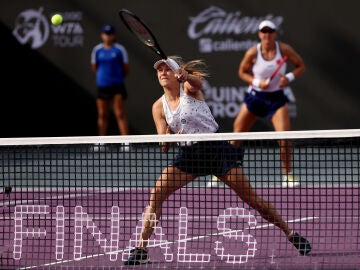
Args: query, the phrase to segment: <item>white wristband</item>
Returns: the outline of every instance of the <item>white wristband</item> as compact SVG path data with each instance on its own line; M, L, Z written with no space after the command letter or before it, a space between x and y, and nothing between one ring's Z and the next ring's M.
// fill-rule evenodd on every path
M289 83L295 80L295 75L291 72L288 73L284 76L288 79Z
M260 87L260 79L254 79L253 78L252 85L258 88Z

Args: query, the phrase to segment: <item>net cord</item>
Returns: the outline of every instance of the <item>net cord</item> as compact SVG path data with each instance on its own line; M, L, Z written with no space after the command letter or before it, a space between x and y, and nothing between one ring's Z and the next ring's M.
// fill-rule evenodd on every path
M360 137L360 129L343 129L339 130L319 130L297 131L270 131L264 132L218 133L188 134L154 135L156 134L146 135L131 135L97 136L53 137L39 137L17 138L0 138L0 146L15 145L36 145L69 144L76 144L119 143L158 143L159 141L166 142L206 141L235 140L255 140L278 139L297 139L320 138L337 138Z

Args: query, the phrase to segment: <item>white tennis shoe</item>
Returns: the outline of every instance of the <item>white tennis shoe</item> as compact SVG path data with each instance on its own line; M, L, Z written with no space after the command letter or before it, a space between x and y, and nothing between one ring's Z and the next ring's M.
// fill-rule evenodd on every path
M214 187L218 187L220 183L220 181L214 174L211 179L207 184L208 189L209 188Z
M282 187L285 188L291 188L296 187L300 185L300 183L299 179L295 178L292 174L286 174L288 175L283 175L282 183Z
M93 152L104 152L106 147L104 143L95 143L92 148Z
M125 143L121 146L120 150L123 152L129 152L131 149L130 143Z

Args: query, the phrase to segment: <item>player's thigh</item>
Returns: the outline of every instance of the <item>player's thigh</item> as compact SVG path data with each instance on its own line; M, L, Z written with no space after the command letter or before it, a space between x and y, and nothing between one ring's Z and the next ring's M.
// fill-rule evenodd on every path
M163 171L157 180L156 185L156 189L162 193L169 194L173 193L173 192L189 183L191 181L195 179L193 175L186 173L177 168L172 166L167 166Z
M113 98L113 108L116 114L117 113L123 113L124 111L124 99L122 95L118 93L119 94L115 94Z
M109 114L110 104L109 100L107 99L97 98L96 100L96 104L99 117L100 116L107 116Z
M121 110L123 110L124 106L124 99L122 95L120 94L115 94L113 98L113 105L114 109Z
M289 115L288 106L286 103L285 105L279 108L272 117L271 120L275 131L290 131L291 129L291 124Z
M237 116L235 119L233 126L234 128L234 132L245 132L249 130L257 118L258 117L248 110L247 105L244 103L243 103Z
M239 166L240 167L235 167L229 170L226 175L225 175L219 178L230 187L233 189L245 189L249 188L250 183L249 182L248 177L244 174L243 169Z
M239 197L244 201L252 205L253 205L254 202L258 196L255 190L252 186L250 182L248 177L244 174L243 169L240 167L234 167L236 168L232 168L222 180L233 190L234 190Z

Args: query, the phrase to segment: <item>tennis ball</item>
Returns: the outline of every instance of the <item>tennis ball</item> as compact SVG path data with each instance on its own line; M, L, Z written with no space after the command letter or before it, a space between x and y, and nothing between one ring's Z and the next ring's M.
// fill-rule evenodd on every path
M57 25L61 24L63 20L62 16L60 14L56 14L52 16L51 20L52 24Z

